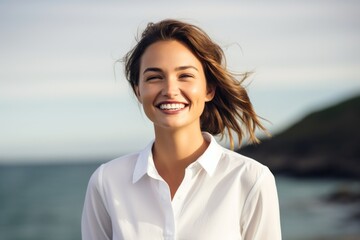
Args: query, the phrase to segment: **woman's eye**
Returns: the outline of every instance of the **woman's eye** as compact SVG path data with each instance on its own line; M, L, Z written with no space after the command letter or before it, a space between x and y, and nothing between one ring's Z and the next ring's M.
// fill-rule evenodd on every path
M155 76L150 76L146 78L146 81L156 80L157 79L161 79L161 76L159 75L153 75Z
M186 78L184 79L189 78L193 78L195 77L191 74L182 74L181 73L180 78L184 78L182 79Z

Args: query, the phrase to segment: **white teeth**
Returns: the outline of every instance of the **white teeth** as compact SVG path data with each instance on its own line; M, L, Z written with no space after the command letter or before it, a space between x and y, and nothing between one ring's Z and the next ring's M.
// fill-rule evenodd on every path
M179 103L175 103L171 104L167 103L168 104L160 104L160 109L165 110L177 110L181 109L185 107L185 104Z

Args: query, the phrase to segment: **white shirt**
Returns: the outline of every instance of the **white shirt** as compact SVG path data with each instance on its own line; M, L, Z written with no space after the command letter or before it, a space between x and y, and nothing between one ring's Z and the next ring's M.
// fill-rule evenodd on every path
M103 240L107 239L142 240L162 239L171 240L256 240L281 240L280 220L277 193L274 178L268 168L251 159L221 147L209 133L203 133L206 140L210 142L206 151L194 162L187 167L184 178L172 200L168 185L157 172L152 157L152 142L141 152L121 157L100 166L94 173L89 182L84 205L82 219L82 240Z

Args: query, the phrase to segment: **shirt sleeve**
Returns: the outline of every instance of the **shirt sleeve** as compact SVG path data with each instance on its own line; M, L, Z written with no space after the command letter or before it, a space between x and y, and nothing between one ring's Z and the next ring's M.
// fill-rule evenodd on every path
M111 220L103 200L102 195L102 184L101 180L102 170L102 166L94 172L89 181L87 190L82 214L81 227L82 240L110 240L112 237L112 231Z
M274 177L268 168L265 168L261 175L259 177L250 191L244 206L241 223L242 234L245 240L281 240L281 234L280 219L278 197Z

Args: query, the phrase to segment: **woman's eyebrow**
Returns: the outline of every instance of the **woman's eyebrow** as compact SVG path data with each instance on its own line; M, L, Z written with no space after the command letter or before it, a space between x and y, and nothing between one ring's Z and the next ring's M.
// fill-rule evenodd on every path
M188 65L190 66L181 66L174 69L177 71L185 70L191 68L197 71L200 71L194 66Z
M162 72L164 71L160 68L154 67L148 67L150 68L146 68L143 72L144 75L147 72ZM189 65L187 66L180 66L175 68L175 71L179 71L189 69L189 68L193 69L197 71L200 71L194 66Z
M150 68L146 68L143 72L143 74L150 71L155 72L163 72L160 68L152 67L148 67Z

